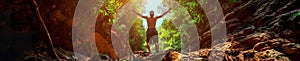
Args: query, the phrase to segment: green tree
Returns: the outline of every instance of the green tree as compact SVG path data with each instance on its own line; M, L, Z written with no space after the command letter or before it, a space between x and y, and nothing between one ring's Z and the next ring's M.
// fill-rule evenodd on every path
M129 33L130 36L129 37L130 42L128 43L131 45L131 49L134 51L138 51L145 50L145 45L142 44L144 44L146 39L144 38L146 37L145 33L145 29L143 27L142 23L143 23L141 19L137 19L137 21L136 19L132 26Z
M182 43L180 39L180 34L178 30L174 24L170 21L166 20L164 20L164 21L160 27L158 28L159 38L160 42L158 43L162 44L163 51L164 50L168 50L170 49L179 50L177 51L181 50L182 44Z

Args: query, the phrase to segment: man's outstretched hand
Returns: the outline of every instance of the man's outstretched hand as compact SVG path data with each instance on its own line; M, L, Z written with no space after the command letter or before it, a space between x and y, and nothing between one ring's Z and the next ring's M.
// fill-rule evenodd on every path
M131 11L133 12L139 16L143 18L147 18L147 16L143 16L143 15L139 13L134 10Z
M166 13L167 13L173 9L171 8L169 8Z
M171 11L172 9L173 8L169 8L168 11Z
M155 18L161 18L162 17L172 10L172 8L169 8L167 11L160 15Z
M172 8L169 8L169 10L172 10Z

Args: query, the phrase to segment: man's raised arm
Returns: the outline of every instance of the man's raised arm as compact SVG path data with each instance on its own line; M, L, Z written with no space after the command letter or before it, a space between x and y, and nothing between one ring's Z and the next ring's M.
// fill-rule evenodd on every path
M147 16L143 16L143 15L135 11L133 11L134 13L143 18L147 18Z
M159 16L155 17L157 18L161 18L162 17L169 12L172 8L169 8L168 11L165 12Z

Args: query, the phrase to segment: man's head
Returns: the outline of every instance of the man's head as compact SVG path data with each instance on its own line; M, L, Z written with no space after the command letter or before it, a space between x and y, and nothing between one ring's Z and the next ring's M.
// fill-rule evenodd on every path
M154 11L152 9L150 12L150 16L153 17L154 15Z

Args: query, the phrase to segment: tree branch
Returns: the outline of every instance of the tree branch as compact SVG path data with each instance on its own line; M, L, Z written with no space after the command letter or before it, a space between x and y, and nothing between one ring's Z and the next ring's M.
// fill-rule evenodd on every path
M54 48L53 43L51 37L51 36L44 21L41 15L39 10L38 5L35 0L32 0L34 8L35 8L35 14L38 19L39 20L40 20L43 26L43 27L47 34L49 40L50 46L52 49L52 51L58 60L60 60L60 58L57 53L55 49Z

